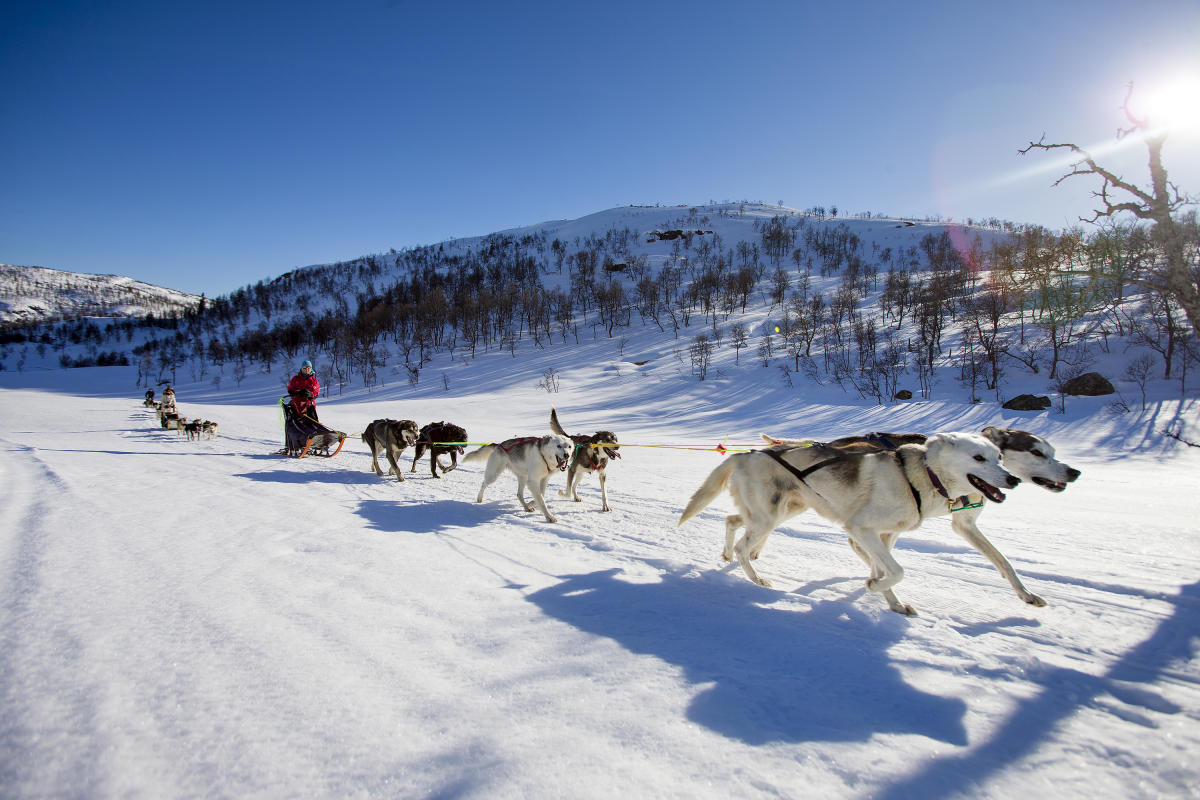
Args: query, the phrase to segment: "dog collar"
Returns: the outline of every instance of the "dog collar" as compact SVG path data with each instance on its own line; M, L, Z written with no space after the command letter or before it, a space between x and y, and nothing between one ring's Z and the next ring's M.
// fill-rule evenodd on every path
M927 473L935 489L946 499L949 512L952 513L963 510L979 508L983 507L983 502L971 503L968 495L963 495L956 499L952 499L936 474L927 466ZM959 507L954 507L957 501Z
M927 474L934 488L944 497L948 499L950 497L948 492L936 474L927 465L926 468Z

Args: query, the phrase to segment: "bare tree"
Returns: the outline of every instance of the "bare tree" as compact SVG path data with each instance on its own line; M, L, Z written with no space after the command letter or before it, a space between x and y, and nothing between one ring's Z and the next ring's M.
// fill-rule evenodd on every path
M1195 333L1200 336L1200 287L1192 269L1197 256L1196 221L1194 213L1183 219L1177 219L1176 214L1196 201L1168 179L1168 174L1162 160L1162 150L1168 135L1166 128L1155 128L1148 114L1137 115L1129 104L1134 89L1131 83L1121 108L1130 127L1118 129L1118 139L1137 134L1144 142L1149 155L1150 188L1140 187L1100 165L1088 151L1073 143L1045 143L1045 137L1017 151L1023 155L1035 149L1046 151L1064 149L1078 157L1069 171L1054 182L1055 186L1072 177L1086 175L1099 177L1102 182L1101 188L1093 193L1100 205L1086 221L1092 223L1126 213L1152 224L1151 235L1162 252L1162 260L1138 272L1132 279L1134 284L1171 294L1184 311Z
M697 375L700 381L705 380L713 352L713 344L705 334L697 335L689 347L689 352L693 374Z
M740 349L747 346L749 340L748 333L745 323L741 322L736 322L731 329L731 343L735 350L735 365L739 363Z

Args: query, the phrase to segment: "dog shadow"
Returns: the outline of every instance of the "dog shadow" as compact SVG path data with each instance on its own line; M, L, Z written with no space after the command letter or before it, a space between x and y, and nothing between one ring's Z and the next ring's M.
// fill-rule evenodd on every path
M654 584L625 582L616 569L566 576L561 582L527 597L548 615L586 632L610 638L631 652L652 655L681 668L690 682L704 687L694 698L687 712L688 719L721 735L753 745L815 741L865 741L880 733L914 733L954 745L966 745L965 702L923 692L905 683L886 650L903 636L908 621L894 615L872 620L842 600L819 603L805 614L760 606L769 597L761 588L741 585L718 572L684 576L670 572Z
M1091 675L1071 668L1046 665L1028 676L1041 690L1018 703L1012 714L989 736L965 753L956 753L926 762L919 770L876 795L884 800L901 800L912 797L933 798L970 795L991 775L1001 772L1035 752L1042 742L1059 734L1059 725L1075 717L1082 707L1101 707L1128 723L1152 731L1159 726L1154 718L1137 709L1160 714L1179 714L1185 711L1153 688L1177 664L1190 662L1196 655L1200 626L1200 581L1185 586L1170 598L1174 609L1144 641L1127 651L1102 675ZM1122 707L1114 709L1104 703L1106 697L1115 698Z
M389 533L405 533L428 534L454 528L471 527L492 520L495 516L494 511L473 502L453 500L427 501L396 500L392 501L372 499L361 501L357 512L372 529Z
M342 485L352 485L365 483L366 478L358 471L301 471L286 469L276 469L251 472L235 473L231 477L248 479L253 481L292 484L303 484L318 483Z

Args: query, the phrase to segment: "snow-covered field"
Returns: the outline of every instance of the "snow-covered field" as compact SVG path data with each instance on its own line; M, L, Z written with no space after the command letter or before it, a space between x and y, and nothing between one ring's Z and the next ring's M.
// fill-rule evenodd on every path
M1164 398L1143 415L1108 416L1102 399L1071 400L1066 415L1005 413L996 406L927 401L877 408L840 395L781 388L773 369L698 383L662 365L624 362L603 341L573 349L556 395L535 386L554 348L540 362L493 353L471 363L424 370L419 391L403 383L322 401L322 420L355 434L376 417L456 421L478 442L546 432L552 404L572 433L612 428L626 444L733 445L755 443L758 432L823 437L873 430L975 430L995 422L1045 434L1084 476L1060 496L1026 485L983 515L980 525L1049 608L1023 605L990 564L955 535L945 517L901 538L896 554L907 573L897 592L922 615L902 618L864 588L864 569L836 528L809 513L773 534L757 566L776 588L762 589L719 560L728 496L681 528L675 525L685 500L722 457L714 451L628 446L609 472L610 513L601 513L596 479L585 482L581 505L551 495L558 524L518 509L511 475L498 480L481 506L474 503L483 467L469 464L435 481L424 464L403 484L375 477L356 438L335 459L277 457L279 374L249 378L241 387L179 386L180 413L220 421L221 438L197 443L158 428L127 368L0 373L0 795L7 797L1114 797L1184 797L1200 793L1200 666L1194 657L1200 626L1200 451L1157 433L1176 419L1196 429L1197 405Z

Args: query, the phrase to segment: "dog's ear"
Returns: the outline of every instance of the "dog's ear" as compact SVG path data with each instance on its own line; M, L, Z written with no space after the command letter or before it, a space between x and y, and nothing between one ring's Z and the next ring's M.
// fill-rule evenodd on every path
M982 430L981 434L1003 451L1010 436L1010 431L996 426L987 426Z

